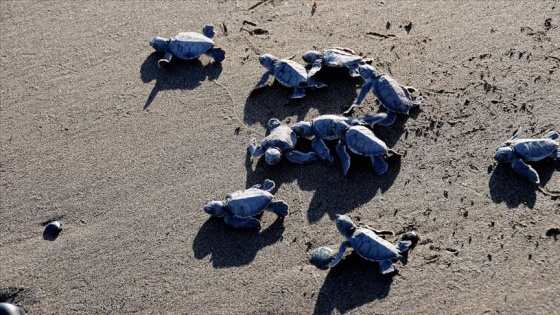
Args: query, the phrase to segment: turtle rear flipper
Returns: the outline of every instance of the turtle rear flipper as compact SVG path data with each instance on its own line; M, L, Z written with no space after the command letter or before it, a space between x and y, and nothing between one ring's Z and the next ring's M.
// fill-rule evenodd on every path
M275 184L274 181L267 179L266 178L263 184L261 188L260 186L260 189L270 192L271 190L275 188Z
M209 38L213 38L215 35L214 29L214 25L210 24L204 26L203 31L204 36L208 37Z
M406 251L411 247L412 243L412 241L406 240L402 240L404 241L399 241L399 243L397 245L397 250L401 253Z
M308 77L312 77L314 75L321 69L322 65L322 60L320 59L318 59L314 61L310 70L309 69Z
M292 96L290 97L293 99L297 99L305 97L306 94L304 88L299 87L295 87L297 88L294 88L294 92Z
M268 210L275 213L276 214L280 217L284 217L288 215L289 213L289 206L284 201L280 200L276 201L274 201L269 204L267 208L267 210Z
M305 153L296 150L292 150L284 153L285 157L291 162L297 164L305 164L317 161L317 155L315 152Z
M225 52L224 50L220 48L215 47L210 49L205 53L205 54L211 57L217 62L222 62L225 58Z
M307 86L313 88L323 88L327 86L325 83L316 81L314 79L310 78L308 78L307 81Z
M227 224L236 228L260 228L261 224L260 225L260 221L255 218L251 217L247 217L245 218L233 215L227 215L224 219L226 224Z
M530 166L520 159L516 159L510 164L512 165L512 169L519 174L525 177L532 182L538 184L540 183L540 181L538 173Z
M174 55L170 52L166 52L168 53L165 53L164 58L159 60L158 62L158 66L161 68L164 68L170 63L173 56Z
M394 267L394 263L390 260L383 260L385 261L380 261L379 264L380 272L383 274L387 274L392 272L395 270Z

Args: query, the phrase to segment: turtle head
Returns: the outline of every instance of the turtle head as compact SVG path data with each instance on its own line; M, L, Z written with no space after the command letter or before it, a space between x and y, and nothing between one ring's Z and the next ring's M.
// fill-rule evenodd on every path
M270 54L264 54L260 56L259 57L259 61L263 67L264 67L268 70L272 70L278 61L278 58Z
M347 129L350 127L346 122L342 121L337 121L333 123L332 128L333 132L338 138L342 138Z
M224 217L225 215L225 204L221 201L210 201L204 206L203 210L210 215L214 217Z
M356 226L350 218L349 216L345 215L337 215L336 218L336 224L337 228L341 234L348 238L348 237L352 236L357 227Z
M321 59L323 56L323 54L317 51L308 51L302 55L302 58L306 63L311 64L317 60L317 59Z
M169 40L161 37L153 37L150 41L150 46L152 46L156 51L161 52L167 52L169 49Z
M279 163L282 157L282 152L280 149L272 147L273 148L268 148L265 152L265 161L270 165L275 165Z
M515 156L513 148L509 146L499 147L495 154L494 159L499 162L508 163L506 162L511 162L514 160Z
M374 67L367 64L363 64L365 65L360 65L358 68L358 70L363 79L367 81L375 78L381 76L381 75Z
M275 118L271 118L268 122L267 125L267 129L269 132L273 130L279 126L281 125L281 123L279 119Z
M300 121L291 127L294 132L298 137L302 137L306 138L312 136L313 134L312 124L310 122L304 121Z

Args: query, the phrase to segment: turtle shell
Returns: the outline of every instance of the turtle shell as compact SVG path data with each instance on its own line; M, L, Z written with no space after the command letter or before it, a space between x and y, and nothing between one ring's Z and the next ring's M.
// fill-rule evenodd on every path
M241 217L250 217L258 214L265 210L265 209L271 202L273 198L272 194L264 190L256 188L250 188L245 190L234 192L225 197L227 208L231 214Z
M323 139L328 140L334 140L339 138L336 135L333 130L334 123L340 121L344 121L349 123L349 119L347 118L335 115L322 115L312 120L312 125L315 135Z
M384 106L388 109L395 112L400 113L408 114L410 108L414 106L413 101L414 101L410 93L391 77L384 75L374 79L374 83L372 87L373 91L380 102Z
M324 52L322 60L324 64L331 67L342 67L360 63L363 60L362 57L352 54L348 52L337 49L328 49Z
M522 139L514 141L511 145L518 156L527 161L536 161L541 160L547 157L557 150L559 146L559 143L552 139Z
M265 150L271 147L275 147L281 150L281 151L290 150L294 148L297 141L296 135L290 127L284 125L280 125L273 129L269 135L262 140L261 145Z
M169 47L170 50L173 54L175 56L182 59L192 59L197 58L206 52L215 45L214 44L213 40L201 34L194 32L184 32L179 34L170 40Z
M376 156L385 155L388 153L388 149L386 145L383 141L376 137L372 131L366 127L362 126L351 126L346 132L345 137L345 141L349 149L353 152L360 155L369 156Z
M362 228L358 228L350 238L350 241L355 252L365 259L372 261L380 261L396 259L400 256L397 248L391 243L380 237L374 232L368 229Z
M304 86L307 81L307 72L305 68L297 62L290 60L279 60L274 69L274 75L277 81L283 85L289 87L295 87Z

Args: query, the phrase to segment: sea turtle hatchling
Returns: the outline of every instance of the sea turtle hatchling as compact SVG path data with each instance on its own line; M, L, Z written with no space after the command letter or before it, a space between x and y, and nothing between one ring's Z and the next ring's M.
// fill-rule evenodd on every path
M333 165L333 158L324 140L338 140L339 138L335 133L333 127L336 122L342 121L349 125L365 125L370 126L386 119L387 114L383 113L378 113L373 115L368 116L352 117L328 114L319 116L310 121L301 121L295 124L291 127L295 134L299 137L309 138L313 137L312 143L312 147L319 159L328 165Z
M214 217L223 217L226 224L238 228L260 228L260 222L255 216L266 210L273 212L282 218L288 215L289 211L289 207L283 200L273 201L274 196L270 192L276 186L273 181L266 179L263 185L258 184L248 189L231 193L226 196L224 201L210 201L203 207L204 211Z
M382 140L376 137L372 130L364 126L358 125L349 126L345 121L338 121L333 124L333 131L340 140L336 147L337 154L341 160L343 168L343 174L346 175L350 167L350 157L346 149L347 148L359 155L370 157L375 173L379 175L384 174L388 169L388 164L384 161L384 157L390 152L395 154L399 154L391 150L390 150Z
M387 119L379 123L381 126L389 126L396 120L396 113L408 114L410 109L420 105L423 99L423 96L414 97L411 93L416 92L415 88L408 86L404 86L400 84L388 75L382 75L373 67L367 64L359 66L358 70L365 82L362 86L359 94L350 108L344 114L349 114L354 107L360 107L367 94L372 90L379 101L387 110Z
M311 68L309 72L309 76L312 76L321 69L322 66L335 67L339 68L341 67L345 67L349 68L350 76L359 78L360 74L358 70L359 65L365 63L362 57L355 54L352 50L344 48L330 48L332 49L327 49L323 52L315 51L309 51L303 54L302 57L305 62L311 65Z
M326 84L320 82L316 82L311 76L309 76L304 66L294 61L286 59L281 59L269 54L264 54L259 57L259 61L267 70L255 87L255 90L265 85L270 75L274 76L278 82L287 87L294 88L294 92L291 97L292 99L303 98L305 95L305 88L321 88L326 86Z
M26 315L26 312L21 308L13 304L5 302L1 302L3 303L0 303L0 315Z
M331 268L337 265L342 259L347 248L350 247L360 256L366 260L378 262L381 274L386 274L394 271L394 264L393 260L399 259L402 253L406 252L413 243L409 240L402 240L395 246L377 234L388 234L393 235L393 232L385 230L380 231L372 229L368 227L357 227L348 215L336 215L336 225L339 232L347 239L340 246L338 253L335 258L330 248L326 247L319 248L312 257L311 262L320 268L324 266Z
M250 139L248 147L250 154L254 157L258 157L264 154L265 156L265 161L270 165L274 165L280 162L283 155L292 163L302 164L317 161L317 156L314 152L304 153L293 149L298 141L296 135L292 129L286 125L282 125L280 121L275 118L271 118L267 124L267 132L265 137L258 146L255 138Z
M532 182L538 184L540 183L539 174L531 167L524 161L538 161L549 157L555 160L560 158L559 140L559 134L555 131L551 131L546 134L544 138L538 139L518 139L522 132L520 127L510 139L500 145L495 154L494 159L499 162L504 163L511 163L512 169L517 173L523 176Z
M183 32L170 39L159 37L154 37L150 40L150 44L156 51L165 53L164 58L158 61L158 65L161 67L169 63L173 57L186 60L199 58L203 53L213 58L215 61L220 62L225 59L225 51L222 49L214 46L213 38L215 34L214 30L214 26L209 24L203 28L203 35L195 32Z

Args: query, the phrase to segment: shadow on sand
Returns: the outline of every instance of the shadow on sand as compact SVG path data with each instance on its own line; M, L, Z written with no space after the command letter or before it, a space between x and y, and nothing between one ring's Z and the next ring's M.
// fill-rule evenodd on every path
M252 262L260 249L273 244L281 240L285 229L282 218L277 218L271 225L260 231L255 229L245 230L236 229L227 225L221 218L209 218L200 229L193 242L193 249L195 258L202 259L211 254L212 265L216 268L226 268L246 265ZM270 212L265 215L270 215Z
M493 203L500 203L505 202L508 208L516 208L521 204L525 204L528 208L533 209L536 201L538 186L513 171L509 164L498 164L493 170L489 180L489 189ZM560 162L549 159L529 163L538 173L541 181L540 185L545 187L550 180L554 171L560 171Z
M265 126L269 119L273 117L277 118L282 121L287 117L296 116L296 121L300 121L304 119L309 110L314 107L318 109L319 115L326 114L340 114L349 107L357 96L356 90L364 81L360 78L353 78L349 76L347 68L331 68L325 67L314 76L315 80L327 84L327 87L319 89L306 89L306 96L301 99L289 99L293 93L293 88L288 88L275 81L271 85L272 79L269 79L269 85L253 91L246 100L243 119L246 124L252 125L258 123Z
M393 278L399 272L397 271L387 275L383 275L378 272L379 264L362 259L357 253L351 253L342 260L337 266L330 270L321 288L315 305L314 314L331 314L335 309L342 314L375 300L385 298L389 293Z
M153 52L145 60L140 69L140 75L143 82L146 83L156 80L155 84L143 107L144 110L149 107L159 92L165 90L183 89L190 90L196 88L205 80L214 80L218 78L222 71L222 67L221 63L213 62L203 65L199 59L195 59L186 61L176 58L172 60L171 64L162 69L158 68L158 61L163 57L163 53Z
M331 166L324 165L320 162L304 165L293 164L285 160L274 166L268 165L261 156L255 163L249 154L246 155L247 178L246 182L247 188L268 178L276 182L277 188L281 187L283 183L289 183L297 180L300 189L304 191L315 191L307 212L308 221L312 223L319 221L326 213L332 221L336 218L336 214L346 214L363 204L368 203L379 191L383 193L390 188L399 174L401 165L399 156L393 156L386 159L389 166L388 172L382 175L375 175L369 158L350 153L352 164L349 172L346 176L342 176L342 167L340 161L335 156L335 163ZM311 151L309 140L299 140L295 148L305 153ZM332 153L336 156L332 148L337 142L328 142Z

